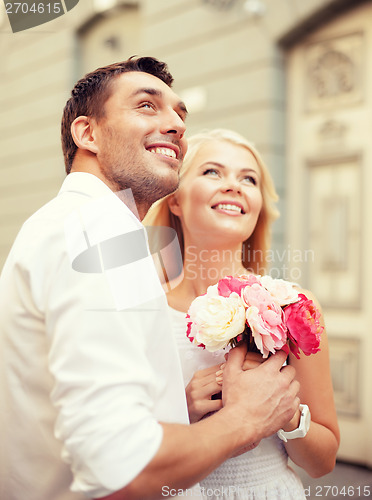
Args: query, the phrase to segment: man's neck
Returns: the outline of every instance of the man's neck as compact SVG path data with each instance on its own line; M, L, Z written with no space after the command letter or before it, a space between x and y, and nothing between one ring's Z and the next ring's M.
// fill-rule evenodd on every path
M105 183L133 213L141 222L146 214L149 208L137 203L130 188L126 189L122 189L111 182L102 172L94 158L85 157L83 160L76 158L71 169L71 173L76 172L83 172L91 174L95 176Z

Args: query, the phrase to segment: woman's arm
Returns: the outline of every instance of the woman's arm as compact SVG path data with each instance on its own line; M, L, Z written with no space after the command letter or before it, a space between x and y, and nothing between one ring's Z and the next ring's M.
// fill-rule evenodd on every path
M311 413L311 425L306 437L286 441L285 446L288 454L293 462L304 469L312 477L319 477L332 471L335 465L336 455L339 445L340 437L334 401L329 359L329 352L327 336L324 330L321 336L320 352L306 357L302 352L299 359L290 353L289 364L296 369L296 377L300 384L300 399L302 404L307 404ZM296 429L299 423L300 415L298 411L293 419L284 427L285 432ZM316 304L321 312L320 306L313 294L306 290L302 290L304 294ZM320 321L324 327L323 315Z

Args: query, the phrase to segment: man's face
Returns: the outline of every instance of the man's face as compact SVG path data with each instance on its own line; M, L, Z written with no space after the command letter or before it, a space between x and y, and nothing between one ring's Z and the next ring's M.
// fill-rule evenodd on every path
M98 122L93 119L95 144L97 148L97 159L101 173L114 191L118 191L131 188L139 212L142 217L154 201L174 191L178 185L178 173L187 148L187 143L184 137L186 110L185 106L171 88L158 78L144 72L129 72L121 75L112 82L112 92L104 106L105 114Z

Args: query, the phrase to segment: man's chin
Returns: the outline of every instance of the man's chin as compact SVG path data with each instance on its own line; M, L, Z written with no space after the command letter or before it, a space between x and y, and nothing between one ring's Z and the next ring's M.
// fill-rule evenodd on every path
M173 182L175 183L169 185L169 189L167 191L165 195L164 193L162 197L169 195L173 193L178 189L179 185L179 177L178 177L176 182Z
M157 185L148 186L147 190L141 190L141 192L135 197L137 205L141 207L140 213L147 212L152 205L157 201L174 192L178 189L179 182L178 178L175 182L167 182L163 179L163 183L157 183Z
M166 196L175 192L179 186L179 176L178 172L173 171L172 174L162 178L163 179L159 179L158 189L154 189L154 199L153 203L158 200Z

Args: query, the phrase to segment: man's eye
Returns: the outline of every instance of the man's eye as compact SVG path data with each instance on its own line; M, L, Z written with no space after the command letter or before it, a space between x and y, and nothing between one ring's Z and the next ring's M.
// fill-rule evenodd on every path
M150 102L145 102L141 104L140 105L139 107L143 109L155 109L155 106Z

